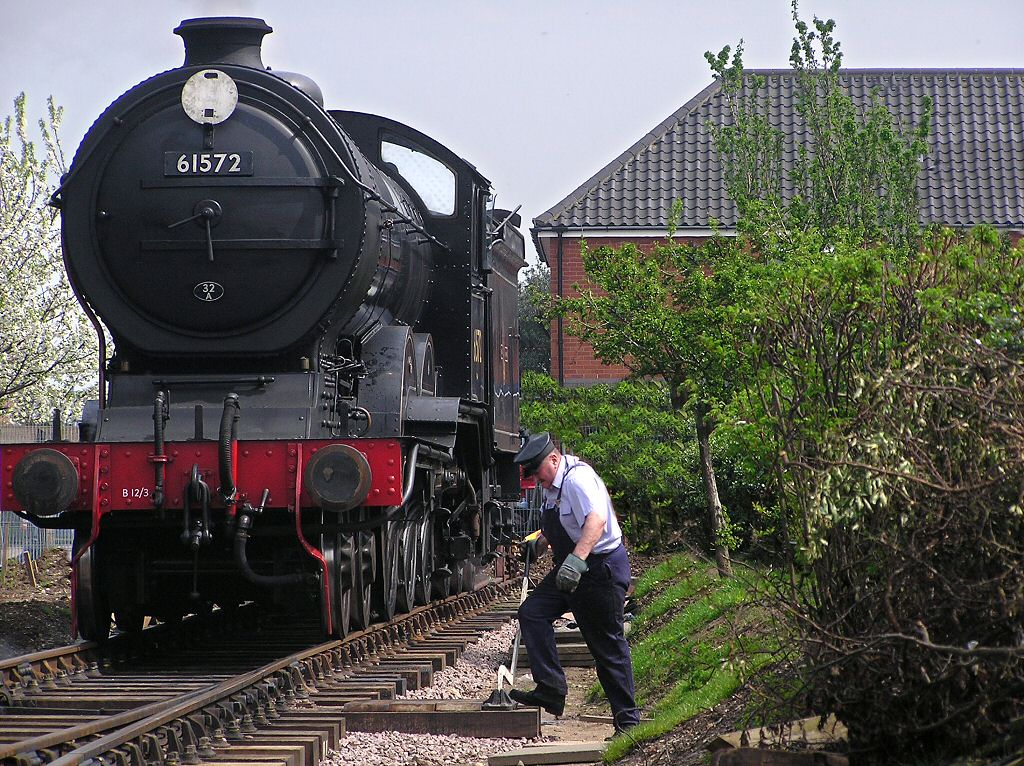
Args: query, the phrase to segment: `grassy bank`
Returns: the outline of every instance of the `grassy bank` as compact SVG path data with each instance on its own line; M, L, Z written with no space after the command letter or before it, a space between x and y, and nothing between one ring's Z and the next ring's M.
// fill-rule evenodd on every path
M629 752L638 743L655 738L727 698L742 685L748 676L768 662L776 640L768 627L768 616L755 601L756 572L744 569L731 579L719 580L713 566L690 554L680 552L647 571L638 582L634 602L641 607L632 624L631 643L638 702L646 716L653 718L610 743L604 758L609 763Z

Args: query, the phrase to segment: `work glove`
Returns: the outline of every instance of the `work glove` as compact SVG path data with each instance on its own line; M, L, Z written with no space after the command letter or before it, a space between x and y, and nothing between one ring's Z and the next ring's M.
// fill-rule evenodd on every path
M569 554L559 569L556 576L556 587L563 592L570 593L574 592L578 586L582 576L589 568L586 562L582 559L574 554Z

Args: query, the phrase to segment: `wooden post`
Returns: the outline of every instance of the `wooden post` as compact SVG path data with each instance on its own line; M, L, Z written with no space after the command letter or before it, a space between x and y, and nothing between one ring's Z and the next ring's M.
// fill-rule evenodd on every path
M6 588L8 573L7 542L6 525L0 521L0 591Z
M38 588L38 583L35 571L34 563L30 552L26 550L23 554L23 561L27 575L33 587L34 588Z

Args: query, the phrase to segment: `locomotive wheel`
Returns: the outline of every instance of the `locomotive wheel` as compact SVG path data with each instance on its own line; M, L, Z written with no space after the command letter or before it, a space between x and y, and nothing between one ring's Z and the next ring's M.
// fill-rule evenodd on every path
M102 642L110 638L111 612L107 598L102 588L97 550L95 543L79 557L75 596L75 604L78 630L81 636L87 640ZM84 541L76 540L76 551Z
M352 591L350 607L351 624L354 629L365 629L372 623L373 590L377 567L377 560L375 538L373 531L360 531L351 536L353 543Z
M434 553L434 541L432 525L432 521L429 515L426 515L416 523L416 567L414 593L416 605L423 605L429 603L432 597L431 577L433 573Z
M417 575L417 548L418 528L417 521L408 520L395 524L398 529L398 558L399 574L396 585L397 607L399 611L406 613L411 612L415 605L415 590Z
M337 542L336 567L336 582L335 589L337 606L334 616L335 620L336 634L340 637L347 635L352 629L351 621L353 593L353 581L355 569L355 549L353 535L339 534L336 536Z
M343 638L350 632L350 616L352 556L351 537L347 535L331 534L321 536L321 549L327 563L330 577L329 589L332 599L332 611L330 624L328 624L325 607L321 607L321 624L325 634Z
M396 613L399 586L401 537L403 532L403 525L399 522L388 522L375 533L375 541L378 561L380 565L373 589L373 610L376 617L383 621L390 621Z

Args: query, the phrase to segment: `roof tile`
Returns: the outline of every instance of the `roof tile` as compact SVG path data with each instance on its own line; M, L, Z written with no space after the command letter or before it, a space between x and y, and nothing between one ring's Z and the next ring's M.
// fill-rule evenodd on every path
M933 100L930 148L918 185L922 223L940 222L957 225L988 224L1018 228L1024 221L1024 195L1018 191L1024 177L1024 70L842 70L840 79L857 106L864 109L876 89L890 111L906 129L919 122L925 95ZM685 199L679 226L704 228L713 217L724 227L735 227L737 213L734 203L724 195L724 171L706 123L725 124L728 114L725 98L716 80L558 204L534 219L534 228L569 227L664 227L677 197ZM782 165L792 170L798 144L808 136L794 108L795 79L789 70L752 70L765 78L770 121L787 135ZM793 184L784 183L785 194L793 195Z

